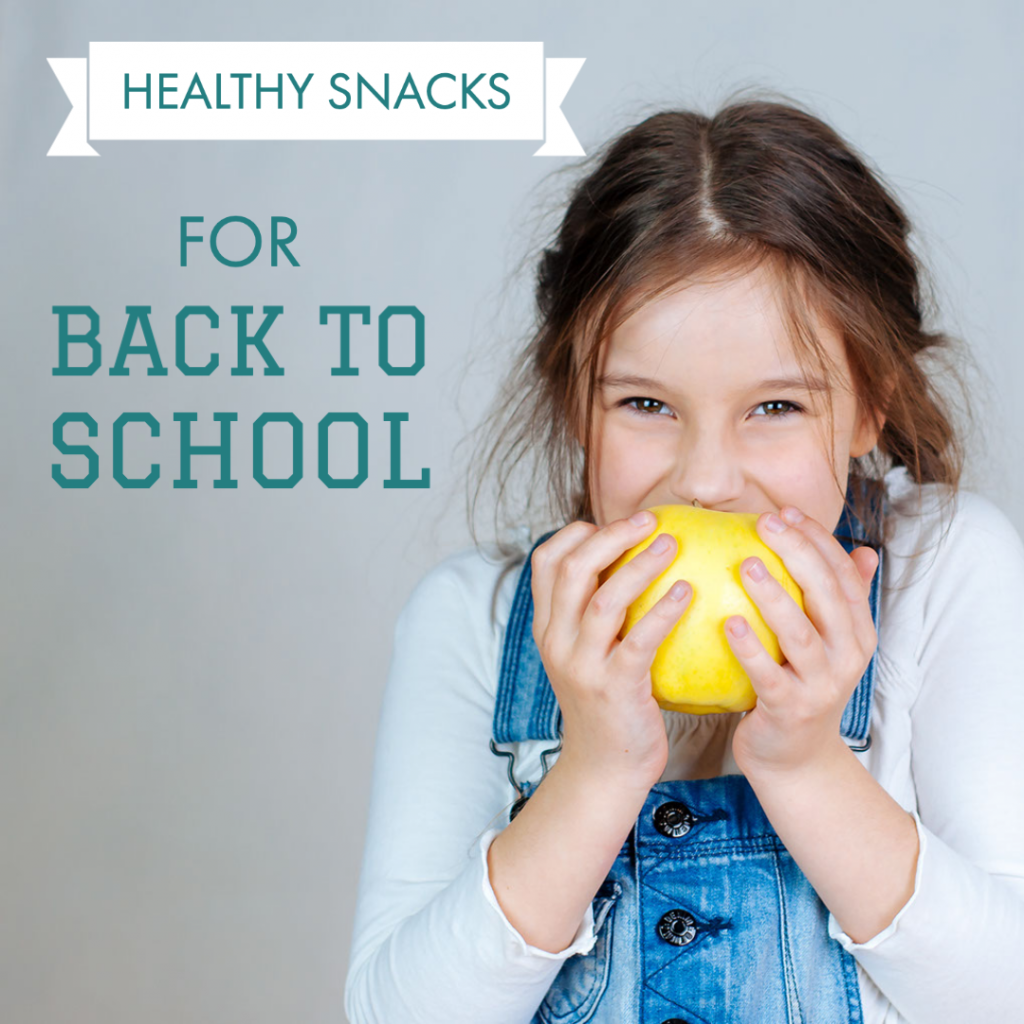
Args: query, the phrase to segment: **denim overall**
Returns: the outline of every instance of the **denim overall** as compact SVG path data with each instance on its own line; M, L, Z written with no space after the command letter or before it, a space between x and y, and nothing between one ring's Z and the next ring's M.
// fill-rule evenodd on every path
M855 959L827 934L828 911L778 837L744 775L734 774L709 779L659 782L651 788L642 810L592 904L596 942L589 952L567 958L530 1024L863 1024ZM556 741L540 760L546 773L546 755L561 749L561 714L532 636L531 562L528 556L519 576L506 631L493 725L492 752L508 758L509 777L519 796L510 813L510 822L539 784L514 778L514 755L495 744L548 739ZM868 750L876 651L844 711L840 732L854 751ZM847 552L866 541L864 527L847 507L834 533ZM883 549L878 547L879 563L870 588L870 606L877 632Z

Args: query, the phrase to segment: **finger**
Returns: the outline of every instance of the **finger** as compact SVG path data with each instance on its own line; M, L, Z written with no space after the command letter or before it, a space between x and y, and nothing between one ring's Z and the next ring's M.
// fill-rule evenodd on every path
M865 546L854 550L850 556L867 588L867 594L859 610L855 610L854 617L857 624L857 634L866 655L873 653L877 646L878 636L870 599L872 581L880 564L879 552L873 548Z
M776 636L783 653L801 680L810 684L829 677L830 669L829 652L815 624L758 558L750 557L741 564L741 579L746 590L757 607L766 624Z
M649 513L640 526L628 519L617 520L593 532L580 543L558 558L554 571L551 593L551 604L547 630L556 642L574 643L579 633L582 616L597 588L599 573L627 550L639 543L654 530L656 518Z
M568 552L579 546L585 538L598 530L597 525L580 521L574 521L563 528L533 550L531 557L531 587L533 599L533 626L535 640L539 642L545 631L550 618L552 594L556 570L561 559Z
M863 549L875 555L875 563L871 565L869 553L854 557L855 553L847 553L836 537L819 522L812 517L806 516L792 506L782 509L784 516L793 516L793 526L804 534L815 546L832 567L848 603L854 632L863 649L873 649L876 642L876 635L869 602L870 582L878 563L877 554L872 547ZM865 559L863 567L858 559Z
M779 665L767 651L744 617L737 615L728 617L725 624L725 633L728 644L749 678L759 701L764 704L766 710L787 706L793 699L793 686L796 681L790 671Z
M779 517L772 514L764 514L757 519L758 536L782 559L787 570L802 589L806 614L830 650L849 654L853 644L861 645L854 617L855 604L848 598L844 584L830 558L822 549L828 547L820 538L817 544L811 536L813 519L805 516L797 527L787 526ZM838 548L848 564L850 558L830 533L828 537ZM777 533L770 524L783 527ZM847 568L856 572L855 566L849 564ZM860 589L859 576L855 586Z
M878 551L874 548L869 546L864 546L854 549L850 556L855 561L859 573L869 595L871 583L880 563Z
M623 639L613 644L614 650L611 657L626 673L635 675L649 672L657 649L670 633L690 605L693 592L691 586L685 580L677 580L669 589L629 630Z
M673 535L662 533L641 542L643 549L632 559L599 585L586 607L580 623L579 641L607 653L613 645L626 617L628 606L642 595L654 581L670 570L679 552L678 543Z

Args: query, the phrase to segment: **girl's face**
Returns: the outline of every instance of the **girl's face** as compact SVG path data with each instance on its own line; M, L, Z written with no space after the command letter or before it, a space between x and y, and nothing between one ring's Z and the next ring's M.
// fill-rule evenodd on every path
M596 523L599 527L653 505L699 502L706 509L759 514L793 504L833 531L842 512L850 459L872 450L885 420L874 425L858 406L840 336L818 324L818 338L842 373L833 379L834 449L829 453L828 414L820 382L806 384L772 295L777 285L764 267L733 280L691 285L658 296L615 329L601 354L595 398L591 488Z

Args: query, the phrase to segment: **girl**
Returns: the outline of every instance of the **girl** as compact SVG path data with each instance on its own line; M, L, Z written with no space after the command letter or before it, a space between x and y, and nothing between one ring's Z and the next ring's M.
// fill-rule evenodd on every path
M552 530L455 553L425 575L399 616L381 717L345 1004L351 1024L743 1024L1024 1021L1024 743L1020 639L1024 634L1024 544L1007 517L985 497L959 488L963 446L925 361L953 340L925 326L907 219L889 190L834 130L795 104L755 99L728 103L711 118L687 111L658 112L609 143L574 192L537 275L538 324L495 422L503 500L510 464L532 449L548 475ZM672 565L678 542L653 535L649 507L668 502L759 515L757 530L805 592L803 612L754 556L743 560L740 578L786 655L779 666L736 614L722 626L759 699L748 713L692 715L661 709L650 692L653 654L700 593L683 579L621 639L626 607ZM646 550L600 586L599 572L641 541Z

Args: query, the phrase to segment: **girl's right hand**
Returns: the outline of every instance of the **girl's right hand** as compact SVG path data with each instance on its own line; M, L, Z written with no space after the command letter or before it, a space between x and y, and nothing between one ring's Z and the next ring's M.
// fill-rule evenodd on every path
M599 586L598 574L622 554L648 537L657 520L647 511L642 526L626 518L601 527L579 520L567 525L535 549L531 559L534 608L533 635L563 716L563 740L560 758L612 784L648 788L660 779L667 763L668 745L663 716L652 692L651 667L657 649L689 605L693 590L685 582L671 589L685 591L675 599L670 590L635 623L621 642L618 637L628 607L673 560L677 545L672 535L664 534ZM655 550L660 541L665 550Z

